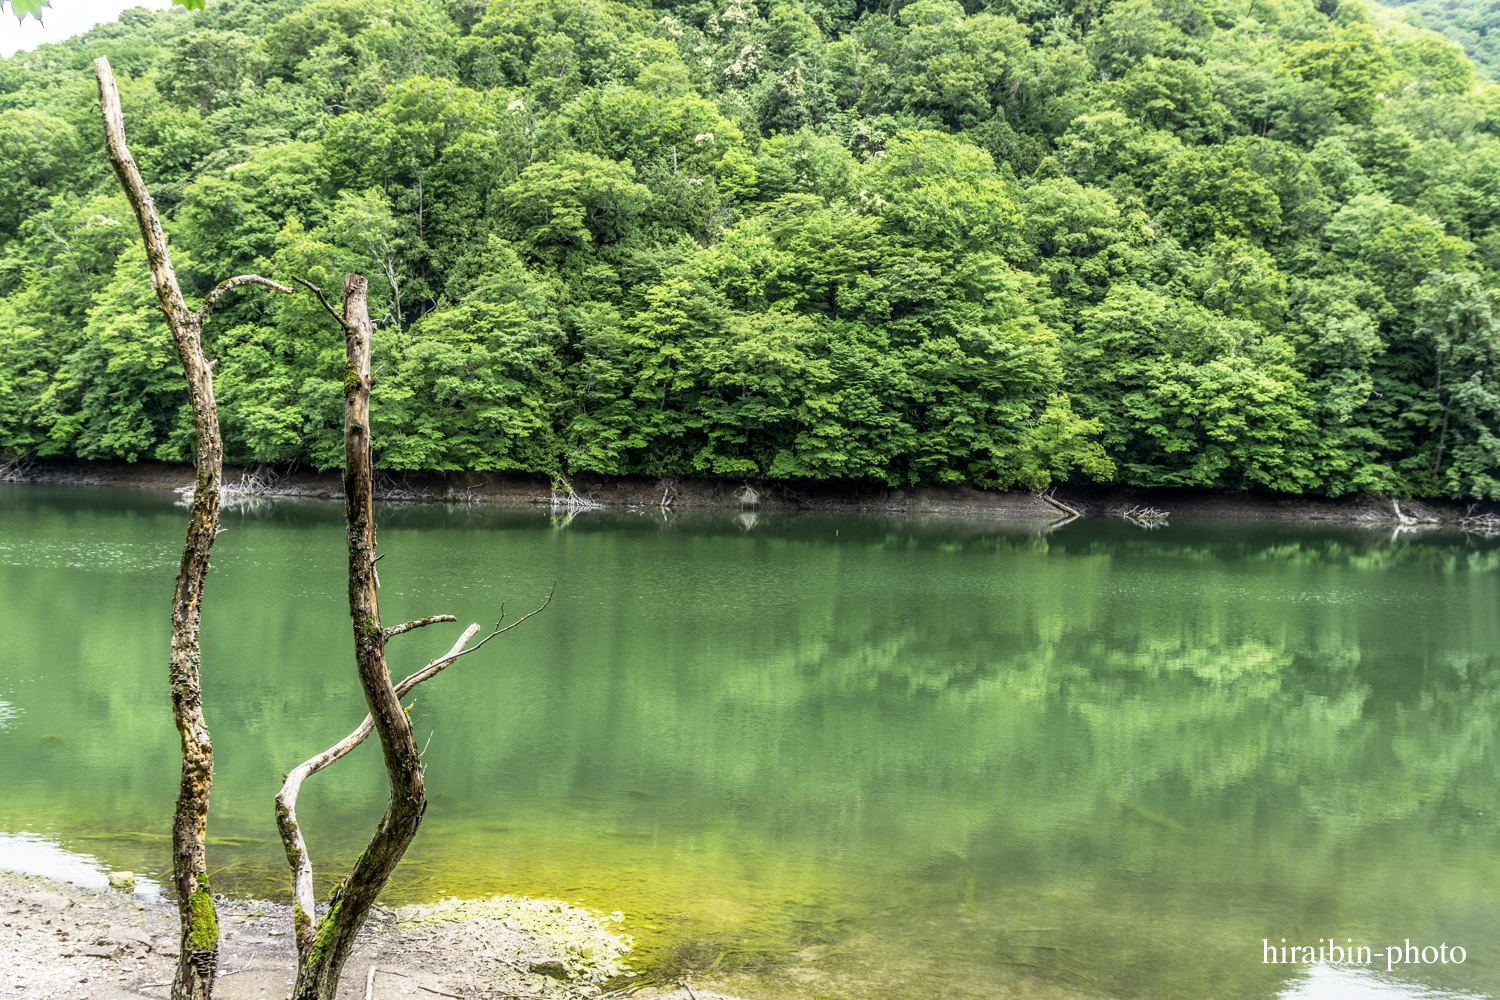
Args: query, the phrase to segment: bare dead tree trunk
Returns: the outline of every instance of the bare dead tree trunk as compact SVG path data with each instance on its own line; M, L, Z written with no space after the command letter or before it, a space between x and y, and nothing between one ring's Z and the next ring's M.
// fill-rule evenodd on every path
M387 639L432 624L457 621L452 615L439 615L382 628L378 609L369 400L372 381L370 367L373 326L368 316L366 279L357 275L345 276L342 316L335 312L317 288L299 278L299 282L311 288L346 332L344 483L348 556L348 590L357 671L369 712L362 724L340 743L289 771L276 798L276 817L293 878L294 932L300 962L292 1000L334 1000L344 965L370 909L417 832L426 805L420 756L399 697L495 637L543 610L551 600L507 627L499 625L475 645L468 645L480 628L472 624L447 653L393 686L383 653ZM378 734L390 786L389 805L366 849L331 896L326 914L316 921L311 861L296 815L296 800L304 780L352 751L373 731Z
M426 805L420 755L386 667L384 651L386 635L380 623L375 574L376 529L373 514L373 474L369 426L370 364L373 328L368 315L366 279L357 275L346 275L343 298L343 321L346 329L344 486L348 556L348 593L355 648L356 669L375 731L379 738L391 789L388 807L368 845L343 883L332 893L327 914L317 922L299 967L293 995L296 1000L334 1000L340 974L369 910L418 830Z
M243 285L258 284L289 295L293 290L255 275L238 276L219 283L193 313L186 306L171 263L167 243L153 201L126 146L122 107L107 58L94 60L108 155L136 215L146 248L153 286L162 305L186 379L197 444L197 479L173 598L169 670L172 710L181 741L182 767L172 829L174 886L177 892L181 927L179 958L172 988L172 1000L209 1000L219 952L216 913L206 872L206 826L213 772L212 746L201 703L199 633L202 594L218 520L222 471L222 447L212 383L212 367L202 354L201 335L204 322L224 293Z

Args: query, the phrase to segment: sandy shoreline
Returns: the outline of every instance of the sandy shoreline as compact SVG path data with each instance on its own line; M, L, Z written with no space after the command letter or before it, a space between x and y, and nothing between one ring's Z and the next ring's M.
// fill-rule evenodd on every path
M168 901L147 899L116 891L92 889L36 876L0 871L0 996L42 1000L133 1000L168 997L177 948L176 908ZM621 997L691 999L687 990L673 985L617 988L613 994L582 981L557 979L556 943L496 920L470 919L411 925L394 911L378 908L361 933L340 985L339 1000L377 1000L541 998ZM288 995L295 969L289 907L260 901L223 899L218 903L222 934L219 978L214 989L217 1000L271 1000ZM735 999L689 983L698 1000Z

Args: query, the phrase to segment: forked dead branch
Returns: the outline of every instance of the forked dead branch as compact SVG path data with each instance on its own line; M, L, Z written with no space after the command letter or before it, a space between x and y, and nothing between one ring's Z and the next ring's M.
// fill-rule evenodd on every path
M173 824L173 882L177 893L181 928L180 955L172 988L172 1000L210 1000L218 957L218 926L206 864L206 827L213 773L213 750L201 703L199 632L202 594L209 567L210 549L218 532L223 452L212 380L213 365L204 356L201 340L202 327L219 301L231 290L254 284L288 295L294 290L258 275L239 275L220 282L204 298L196 312L187 307L172 266L167 241L152 198L127 147L120 97L107 58L94 60L107 153L134 211L145 245L152 281L185 374L196 439L197 476L190 507L189 523L175 586L171 622L170 684L172 708L181 743L182 766Z
M349 753L363 742L374 729L373 719L368 713L362 723L347 737L327 750L304 762L286 775L281 789L275 797L277 822L292 870L294 905L305 915L315 914L315 898L311 860L296 815L296 801L305 780ZM515 627L547 607L552 597L550 591L547 600L539 607L511 624L502 627L504 609L502 604L500 620L489 634L472 646L468 643L480 630L480 624L470 624L448 652L396 684L394 688L397 698L403 697L421 683L435 676L463 656L476 651L491 639ZM432 624L458 621L453 615L439 615L404 623L384 630L387 638ZM311 922L298 919L294 930L299 957L305 957L314 943Z
M313 288L346 333L344 491L348 556L348 592L357 670L369 712L362 724L344 740L289 772L276 799L277 820L293 876L295 938L298 952L298 970L292 996L296 1000L332 1000L357 935L375 901L417 833L426 805L422 761L401 697L416 686L545 608L551 600L507 627L500 623L478 643L469 644L481 627L472 624L446 654L394 685L384 657L388 639L432 624L457 621L452 615L431 616L385 628L381 625L377 599L376 528L373 507L373 469L369 415L373 326L368 315L366 279L352 274L345 277L341 315ZM319 920L315 907L311 860L296 817L296 801L303 781L357 747L373 731L378 735L390 788L389 804L371 839L350 872L330 896L326 913Z

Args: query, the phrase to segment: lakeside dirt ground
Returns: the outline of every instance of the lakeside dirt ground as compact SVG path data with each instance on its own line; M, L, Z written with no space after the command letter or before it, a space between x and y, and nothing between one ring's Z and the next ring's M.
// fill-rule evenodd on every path
M0 871L0 997L23 997L29 1000L164 1000L168 995L177 952L178 929L175 905L117 891L91 889L39 877ZM378 908L361 933L340 985L339 1000L435 1000L445 997L473 1000L534 997L538 1000L575 1000L630 995L643 1000L735 1000L727 995L691 984L686 988L671 984L605 994L600 988L531 970L537 966L550 968L555 946L541 937L507 927L503 921L475 919L400 927L394 912ZM217 903L221 924L221 950L215 1000L274 1000L289 994L295 972L289 907L264 901L222 899Z

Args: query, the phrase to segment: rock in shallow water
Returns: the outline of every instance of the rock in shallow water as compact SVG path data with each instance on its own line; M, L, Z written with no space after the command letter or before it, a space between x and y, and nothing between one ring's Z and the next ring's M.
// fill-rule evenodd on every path
M126 870L108 873L107 878L111 888L123 891L133 891L136 884L135 874Z

